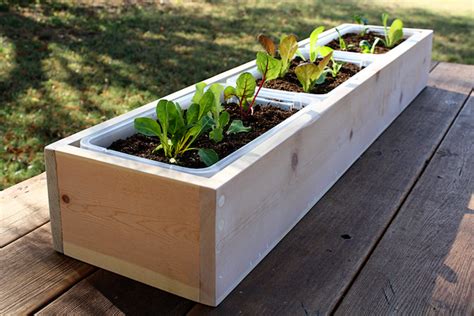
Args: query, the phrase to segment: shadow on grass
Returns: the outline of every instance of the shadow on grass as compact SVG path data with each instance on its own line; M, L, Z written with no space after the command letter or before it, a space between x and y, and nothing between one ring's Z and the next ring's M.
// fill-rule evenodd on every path
M0 56L0 131L3 141L0 151L0 167L4 175L0 182L0 189L34 175L44 170L42 152L44 145L216 74L252 59L258 47L254 39L258 33L265 32L277 37L282 33L294 33L300 38L306 37L314 27L321 24L330 27L342 22L349 22L353 13L362 12L376 25L383 8L375 6L367 7L356 2L337 2L261 3L230 6L224 2L212 1L212 3L166 6L84 6L65 3L48 2L40 4L4 4L0 16L1 51L4 57ZM470 51L473 22L467 18L438 15L422 9L404 11L400 10L390 15L402 17L408 27L436 28L434 57L452 61L474 63Z

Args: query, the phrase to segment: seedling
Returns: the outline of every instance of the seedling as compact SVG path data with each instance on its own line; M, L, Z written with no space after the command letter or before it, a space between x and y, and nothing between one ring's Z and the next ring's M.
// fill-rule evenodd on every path
M314 63L307 63L297 66L295 70L296 75L303 88L304 92L309 92L316 84L320 84L324 82L326 73L325 69L332 57L332 52L328 53L317 65Z
M319 46L317 43L320 32L321 34L324 30L324 28L325 27L321 26L314 29L310 35L310 39L309 58L312 63L313 63L317 60L318 54L322 56L325 56L331 52L333 52L331 48L327 46Z
M383 12L382 16L382 20L384 27L384 35L385 39L381 39L386 48L391 48L399 42L403 37L403 22L399 19L395 19L392 23L389 29L387 26L388 18L388 14Z
M165 100L160 100L156 107L157 120L145 117L137 118L134 121L135 128L138 132L147 136L154 136L158 137L160 141L160 145L155 148L154 152L161 150L168 159L170 163L176 163L178 158L186 152L193 150L198 150L202 161L207 165L215 163L218 159L217 153L211 149L202 149L191 147L199 136L211 128L212 119L207 115L214 103L214 95L211 91L207 91L201 97L199 103L193 103L183 116L183 111L178 103Z
M214 96L214 101L212 106L210 109L209 114L212 119L211 130L209 133L209 138L216 142L216 143L222 141L223 137L223 133L225 128L228 124L230 120L230 115L227 111L223 111L223 108L221 104L221 95L224 89L223 85L217 84L212 84L208 89ZM200 100L205 95L204 90L206 84L202 82L196 85L196 92L191 102L199 104Z
M278 77L284 77L288 70L292 60L293 60L298 48L297 40L295 35L288 35L286 36L282 36L278 49L278 54L280 58L280 68L279 72ZM276 54L276 46L274 42L268 37L262 34L260 34L257 39L270 57L275 58Z
M331 67L328 67L328 71L334 79L338 74L342 68L342 67L344 64L344 62L338 62L332 58L331 59L332 63Z
M241 117L243 117L244 112L252 111L253 102L252 103L255 90L256 86L256 80L250 73L246 72L241 74L238 78L236 82L236 87L227 86L224 91L224 100L227 100L233 97L237 98L240 111Z
M367 25L368 23L368 19L365 18L360 15L354 15L353 18L355 22L356 23L365 26L359 34L361 36L365 36L367 32L368 34L368 29Z
M336 27L337 34L338 32L339 42L339 46L342 51L347 51L348 47L341 34L337 28Z
M361 50L362 53L367 54L374 54L376 46L381 40L380 38L376 37L376 38L373 44L370 44L370 42L366 40L362 40L359 44L359 46Z
M257 92L254 94L256 86L256 79L249 73L243 73L238 77L235 88L230 86L226 87L224 91L224 97L226 100L234 96L239 100L240 113L241 111L241 118L246 111L253 115L253 106L260 91L266 81L278 78L281 70L282 65L281 61L273 57L268 53L258 52L256 62L258 70L262 75L262 77Z

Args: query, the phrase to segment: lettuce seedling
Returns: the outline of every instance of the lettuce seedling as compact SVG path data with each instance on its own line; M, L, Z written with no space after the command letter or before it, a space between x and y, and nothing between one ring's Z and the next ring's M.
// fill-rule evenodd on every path
M344 62L338 62L332 58L331 59L332 63L331 67L329 67L328 71L332 76L334 78L336 77L342 68L342 67L344 64Z
M381 39L386 48L391 48L395 45L400 41L402 40L403 36L403 22L399 19L395 19L392 23L389 29L387 28L388 18L388 14L383 12L382 16L382 20L384 27L384 35L385 39Z
M311 34L310 35L310 39L309 58L312 64L313 63L315 62L318 56L318 54L322 56L325 56L334 50L327 46L319 46L317 43L320 32L321 34L324 30L324 26L320 26L313 30Z
M212 84L208 89L214 96L214 101L212 106L209 110L209 113L212 119L211 131L209 133L209 138L216 142L216 143L222 141L225 127L228 125L230 118L230 114L224 110L221 104L221 95L224 90L223 86L219 84ZM202 82L196 85L196 92L193 98L193 103L199 103L201 99L205 94L204 89L206 86L206 84Z
M342 51L347 51L348 48L345 41L344 40L341 34L337 28L335 29L338 34L339 40L339 46Z
M145 117L137 118L134 121L135 128L138 132L147 136L154 136L158 137L160 141L160 145L155 148L153 152L161 150L168 159L170 163L176 163L178 157L190 150L198 150L202 160L206 165L210 165L214 163L218 160L217 154L211 149L205 150L191 147L198 137L211 128L212 120L207 114L212 107L214 102L214 95L210 90L200 95L198 103L192 103L184 115L180 105L171 101L164 100L160 100L156 107L157 120ZM196 94L203 92L201 91Z
M291 34L292 35L282 36L278 49L279 60L280 62L279 77L284 77L288 71L291 63L298 49L298 45L297 41L296 36ZM265 50L269 56L275 58L276 54L276 46L274 42L268 37L262 34L260 34L257 39Z
M368 19L365 18L360 15L355 15L354 14L353 19L355 22L356 23L365 26L359 34L361 36L365 36L367 32L368 34L368 29L367 25L368 23Z
M238 101L238 105L240 109L241 117L243 116L244 111L251 111L251 105L256 87L256 80L250 73L246 72L241 74L238 78L236 82L236 87L228 86L224 89L224 100L227 100L233 97L236 97Z
M366 40L362 40L359 44L359 46L361 50L362 53L367 54L374 54L375 52L376 45L377 45L380 40L381 42L381 38L376 37L376 38L373 44L370 44L370 42Z
M325 73L326 75L325 69L332 57L332 52L328 53L317 65L313 63L308 63L302 64L296 67L295 70L296 75L303 88L304 92L309 92L316 84L320 84L324 82L325 78Z

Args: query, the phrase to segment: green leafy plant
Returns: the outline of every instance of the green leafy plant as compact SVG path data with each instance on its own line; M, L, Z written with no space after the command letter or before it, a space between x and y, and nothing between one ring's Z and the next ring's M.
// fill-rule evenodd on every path
M346 63L342 62L339 62L335 60L333 59L335 58L331 58L331 63L332 61L331 67L328 67L328 71L334 79L338 74L342 68L342 66Z
M365 26L359 34L361 36L365 36L367 32L368 34L368 29L367 25L368 23L368 19L365 18L360 15L354 15L353 18L354 22L358 24L363 25Z
M318 55L325 56L334 50L327 46L319 46L317 43L320 32L321 34L324 30L324 26L320 26L320 27L315 28L310 35L310 39L309 58L312 63L316 62Z
M320 84L324 82L325 78L326 71L326 67L331 59L332 57L332 52L328 53L317 65L314 63L305 63L300 65L295 68L295 73L305 92L309 92L316 84Z
M164 100L160 100L156 107L157 120L145 117L137 118L134 121L135 128L138 132L147 136L154 136L158 137L160 141L160 145L155 148L153 152L161 150L168 159L170 163L176 163L178 158L186 152L193 150L197 150L202 161L208 166L216 162L218 159L217 153L211 149L202 149L191 147L197 138L211 128L212 120L208 114L214 103L214 95L212 91L205 92L198 90L192 100L200 100L196 103L192 103L188 109L184 114L179 104L171 101Z
M339 42L339 46L342 51L347 51L348 47L341 34L337 28L336 29L336 30L338 34Z
M226 87L224 91L224 99L226 100L234 96L238 99L241 115L243 118L243 114L249 112L253 115L253 107L260 91L266 81L275 79L279 77L282 65L281 61L271 56L270 54L258 51L256 60L257 68L262 76L257 92L255 94L256 80L250 73L243 73L238 77L235 88L231 86ZM271 48L269 48L270 52Z
M291 34L291 35L282 36L278 48L279 61L280 61L279 77L284 77L287 72L292 61L298 49L298 45L297 41L296 36ZM257 39L265 50L268 55L275 58L277 52L275 43L268 37L262 34L260 34Z
M212 84L208 89L214 96L214 101L210 109L209 108L209 113L212 119L211 130L209 133L209 138L215 142L219 142L223 140L223 135L225 127L227 126L230 120L230 114L226 111L224 111L221 102L221 95L224 90L223 86L219 84ZM204 90L207 85L203 82L196 84L196 92L191 102L199 104L200 100L205 94Z
M366 40L362 40L359 44L359 46L361 50L362 53L367 54L373 54L375 53L375 49L377 45L381 39L377 37L376 38L373 44L370 44L370 42Z
M384 35L385 39L381 39L386 48L391 48L395 45L400 41L402 40L403 36L403 22L399 19L395 19L392 23L389 29L387 26L388 22L388 14L383 12L382 17L382 21L384 28Z

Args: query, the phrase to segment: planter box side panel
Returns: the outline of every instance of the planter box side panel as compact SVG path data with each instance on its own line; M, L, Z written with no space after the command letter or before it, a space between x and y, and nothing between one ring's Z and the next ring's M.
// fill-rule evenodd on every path
M212 194L202 194L202 187L172 180L158 176L61 152L56 152L57 171L63 234L64 254L178 295L194 300L199 302L200 288L200 247L201 211L202 205L212 205ZM209 197L211 202L202 202L203 195Z
M368 68L355 84L358 88L347 87L340 90L340 94L325 101L335 103L320 115L318 120L306 125L303 119L294 123L302 126L298 131L276 146L266 148L264 143L250 154L261 158L244 168L217 190L216 231L216 247L217 303L221 302L237 285L291 229L331 187L416 96L426 86L430 60L431 36L428 36L405 52L378 67Z

